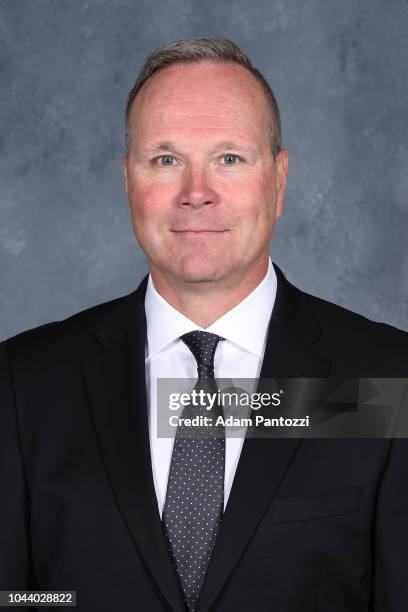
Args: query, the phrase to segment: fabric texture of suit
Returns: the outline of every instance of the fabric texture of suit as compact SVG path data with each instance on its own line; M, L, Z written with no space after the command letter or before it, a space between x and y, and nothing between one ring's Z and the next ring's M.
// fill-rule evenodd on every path
M0 590L77 590L77 609L89 612L181 612L185 610L181 590L166 547L152 479L146 404L145 365L146 325L144 307L147 276L134 293L84 311L68 319L25 332L0 344L0 480L2 496L0 507ZM408 439L256 439L246 438L221 528L196 612L268 611L279 612L405 612L408 608ZM387 325L376 323L294 288L275 265L278 281L276 300L269 327L261 377L408 377L408 335Z

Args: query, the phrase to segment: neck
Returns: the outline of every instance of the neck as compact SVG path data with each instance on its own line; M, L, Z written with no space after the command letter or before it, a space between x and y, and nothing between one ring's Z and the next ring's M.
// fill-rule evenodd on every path
M168 303L185 316L202 328L206 328L246 298L261 282L267 273L268 265L268 258L244 273L240 272L220 281L202 281L188 282L166 277L151 266L150 271L155 289Z

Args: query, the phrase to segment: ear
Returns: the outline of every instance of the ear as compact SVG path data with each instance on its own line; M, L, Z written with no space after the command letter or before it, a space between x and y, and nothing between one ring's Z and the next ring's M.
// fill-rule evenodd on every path
M122 164L124 175L124 186L126 194L128 195L128 165L129 161L127 153L126 155L122 156Z
M283 211L284 203L284 198L286 186L288 169L288 149L281 149L276 155L276 181L277 199L276 218L280 217Z

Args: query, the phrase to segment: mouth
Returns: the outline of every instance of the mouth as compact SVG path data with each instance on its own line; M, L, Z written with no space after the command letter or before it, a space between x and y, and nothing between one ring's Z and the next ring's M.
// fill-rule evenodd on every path
M184 230L170 230L173 232L177 234L192 234L190 235L199 234L219 234L227 232L229 230L221 230L201 229L188 229Z

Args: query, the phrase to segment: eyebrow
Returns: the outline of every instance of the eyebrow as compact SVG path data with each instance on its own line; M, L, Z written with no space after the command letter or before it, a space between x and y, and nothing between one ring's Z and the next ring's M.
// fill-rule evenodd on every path
M176 145L169 141L165 141L153 146L146 149L146 152L151 153L157 152L160 151L170 151L174 153L178 152L177 149Z
M240 144L235 142L231 140L225 140L216 144L213 148L214 150L219 149L232 149L241 151L245 151L251 153L255 153L255 151L250 147L244 144ZM163 141L151 147L147 147L143 153L152 154L159 151L169 151L173 153L178 153L179 151L175 143L173 143L170 141Z

